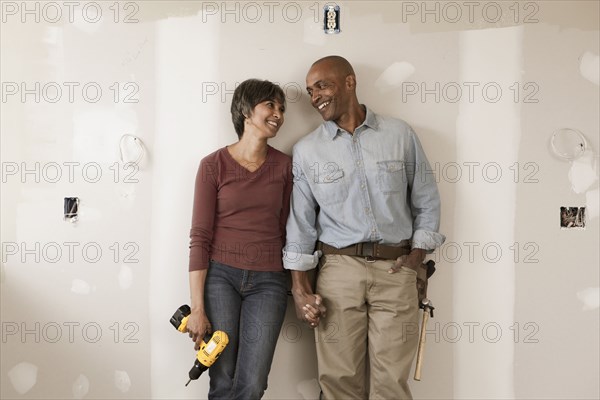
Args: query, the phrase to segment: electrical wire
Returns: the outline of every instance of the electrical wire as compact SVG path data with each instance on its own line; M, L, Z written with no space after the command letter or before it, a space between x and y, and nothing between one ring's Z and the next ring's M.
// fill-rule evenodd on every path
M123 152L123 143L126 138L132 138L134 143L136 144L139 150L138 151L138 155L135 161L133 161L134 164L138 164L139 162L143 157L145 153L145 148L143 143L141 139L138 137L134 135L129 134L125 134L121 137L119 145L120 158L121 162L125 162Z

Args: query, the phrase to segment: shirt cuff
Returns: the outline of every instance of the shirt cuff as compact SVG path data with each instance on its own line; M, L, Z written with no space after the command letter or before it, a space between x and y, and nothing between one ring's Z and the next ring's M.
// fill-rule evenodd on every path
M431 252L442 245L447 237L439 233L430 231L420 230L416 230L413 235L411 248L418 248L426 250L429 252Z
M319 249L312 254L306 254L283 250L283 262L284 268L290 270L307 271L316 267L318 263L320 257L322 253Z

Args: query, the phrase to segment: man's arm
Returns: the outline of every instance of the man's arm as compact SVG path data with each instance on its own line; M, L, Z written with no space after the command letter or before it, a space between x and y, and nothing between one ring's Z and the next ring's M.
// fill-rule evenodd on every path
M414 156L414 161L416 168L413 169L412 176L408 177L411 193L410 199L413 218L413 227L412 248L418 248L423 249L430 253L436 248L442 245L445 240L445 236L439 233L441 205L440 198L434 174L429 172L431 168L418 138L411 129L412 148Z
M312 327L316 327L320 323L320 318L325 316L326 310L320 295L313 293L312 286L309 279L308 273L305 271L295 271L291 271L292 277L292 293L294 300L297 318L306 322Z
M283 259L284 267L292 271L292 293L294 298L296 313L298 318L309 323L313 327L318 325L320 318L325 312L321 297L313 293L313 289L307 271L315 268L318 262L319 252L314 251L317 238L316 222L317 212L317 203L312 193L306 177L299 163L295 163L293 168L294 184L291 199L291 207L286 229L287 236L286 245L283 252ZM295 152L294 159L298 159Z
M410 161L416 167L407 169L407 177L410 190L410 202L413 218L413 232L411 250L409 255L399 257L394 267L389 270L390 273L397 272L401 266L405 266L416 271L425 258L426 254L430 253L436 248L442 245L446 237L438 232L440 223L441 202L434 175L429 172L431 168L417 136L411 128L410 133L411 138Z

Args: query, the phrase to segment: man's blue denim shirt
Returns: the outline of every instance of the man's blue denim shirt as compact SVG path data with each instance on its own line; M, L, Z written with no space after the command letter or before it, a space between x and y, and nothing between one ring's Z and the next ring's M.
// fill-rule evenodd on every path
M410 240L412 248L420 248L431 251L442 244L446 238L438 232L440 221L440 200L435 177L418 139L411 127L402 120L378 115L367 108L365 122L356 128L353 135L342 129L333 121L326 121L314 131L299 141L293 148L293 165L294 185L291 203L291 209L287 224L287 241L283 252L284 268L304 271L314 268L318 261L318 253L314 251L317 240L339 248L362 242L375 242L388 245L397 245L403 241Z

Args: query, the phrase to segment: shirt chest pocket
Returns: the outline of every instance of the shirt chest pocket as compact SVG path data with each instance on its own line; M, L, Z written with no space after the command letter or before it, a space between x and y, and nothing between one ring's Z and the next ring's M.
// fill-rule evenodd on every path
M340 203L347 199L348 195L348 187L344 175L344 171L336 165L336 168L325 168L319 172L319 174L315 177L313 187L315 197L319 205L328 205Z
M407 186L406 167L404 161L400 160L391 160L389 161L383 161L377 162L377 179L379 188L383 194L388 194L405 192Z

